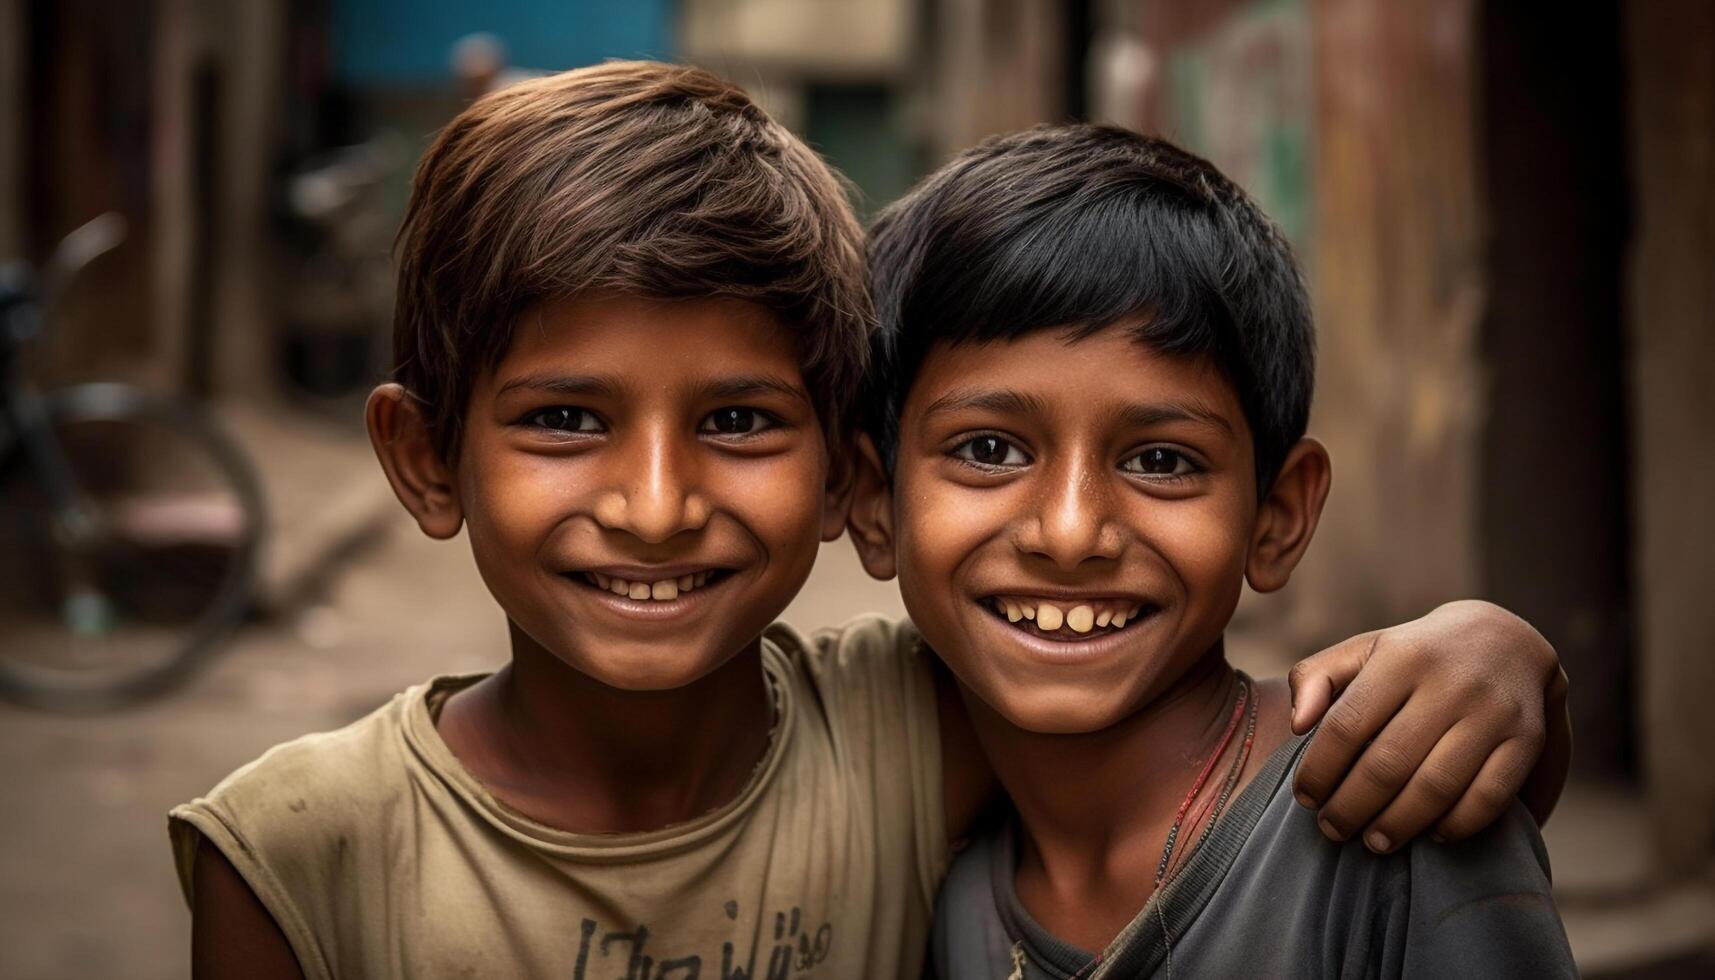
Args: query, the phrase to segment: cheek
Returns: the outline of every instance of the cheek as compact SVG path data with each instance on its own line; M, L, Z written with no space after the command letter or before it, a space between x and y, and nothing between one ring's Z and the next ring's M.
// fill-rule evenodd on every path
M783 550L808 545L808 560L813 561L820 538L822 509L826 487L826 453L804 450L761 459L728 461L710 471L709 491L715 508L732 514L780 558Z
M1221 617L1230 612L1240 595L1255 508L1236 496L1218 495L1184 502L1179 506L1160 508L1149 519L1149 535L1158 553L1166 557L1195 605L1193 612Z
M471 546L479 562L489 555L511 562L535 552L556 523L574 508L578 482L565 460L517 453L490 452L460 466L460 489ZM481 453L480 445L472 450Z
M959 487L945 481L936 481L934 492L923 492L926 481L902 470L898 478L894 514L897 531L897 572L907 605L953 601L954 593L948 586L956 582L959 567L969 557L977 553L985 541L992 539L1004 517L1003 490L994 487L981 490Z

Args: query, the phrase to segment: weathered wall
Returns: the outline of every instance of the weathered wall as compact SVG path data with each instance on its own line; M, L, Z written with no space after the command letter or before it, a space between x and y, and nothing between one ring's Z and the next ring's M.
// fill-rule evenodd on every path
M1662 867L1673 873L1688 873L1715 857L1715 767L1710 761L1715 725L1715 569L1710 552L1715 543L1715 274L1715 42L1715 6L1697 0L1628 5L1635 218L1630 301L1633 413L1637 617L1646 782Z
M1484 305L1482 226L1473 141L1476 79L1472 7L1464 0L1314 0L1315 125L1312 284L1319 319L1320 363L1318 400L1311 429L1329 445L1336 480L1327 517L1295 590L1311 599L1295 607L1296 621L1313 637L1324 638L1421 614L1439 602L1474 593L1479 585L1475 526L1476 448L1484 407L1477 354L1478 324Z
M926 52L928 83L933 95L927 110L935 117L926 128L935 165L990 135L1014 131L1042 122L1062 119L1066 110L1063 103L1065 11L1056 0L931 0L935 25L933 48Z

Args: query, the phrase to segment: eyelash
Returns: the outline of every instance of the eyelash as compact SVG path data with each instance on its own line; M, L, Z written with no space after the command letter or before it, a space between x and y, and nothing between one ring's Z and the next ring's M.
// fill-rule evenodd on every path
M1171 483L1183 481L1203 472L1203 468L1189 454L1177 449L1164 446L1151 446L1129 456L1121 461L1121 471L1139 478L1158 483ZM1158 452L1171 456L1188 468L1184 473L1150 473L1127 469L1126 464L1142 459L1145 455Z
M577 406L549 406L551 407L532 409L519 420L520 424L530 428L567 436L588 436L607 431L606 427L598 415L591 411ZM569 428L548 425L540 421L543 417L558 413L580 416L579 421L586 418L596 424L596 429L585 429L581 427Z
M728 442L754 439L769 433L786 427L786 423L778 416L764 410L748 406L732 405L719 408L705 416L698 426L697 431L699 435L714 436ZM750 413L761 426L748 432L734 433L725 433L712 428L706 428L717 416L731 412Z
M785 427L785 422L771 412L747 406L725 406L707 414L698 424L697 434L715 436L726 441L748 440ZM531 410L519 419L519 424L535 429L567 436L591 436L608 430L597 414L590 410L576 406L551 406ZM712 422L718 415L729 412L749 413L758 426L747 432L720 432ZM549 425L541 421L544 417L557 414L576 417L579 424L576 428ZM582 424L586 419L597 426L591 429L583 428Z
M995 433L980 433L964 439L952 447L949 456L962 464L987 473L1004 472L1027 464L1031 461L1028 455L1012 440ZM978 460L972 455L967 455L966 451L982 440L993 440L1006 448L1002 462L994 463ZM1015 451L1023 458L1023 462L1009 463L1004 460Z
M984 472L997 473L1028 465L1032 460L1013 440L995 433L981 433L966 438L954 445L948 455L956 461ZM1188 454L1180 450L1154 445L1121 460L1120 471L1156 483L1174 483L1183 481L1203 472L1203 468ZM1154 452L1166 453L1188 469L1182 473L1150 473L1129 469L1125 465ZM974 445L982 440L993 440L1007 448L1001 463L985 462L974 458ZM1024 458L1022 462L1004 462L1014 451Z

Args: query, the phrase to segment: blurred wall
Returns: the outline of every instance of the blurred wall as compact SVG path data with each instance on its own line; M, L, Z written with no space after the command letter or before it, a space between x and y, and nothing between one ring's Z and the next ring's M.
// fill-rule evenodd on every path
M1715 772L1704 757L1715 738L1714 585L1707 554L1715 529L1715 279L1715 8L1696 3L1578 5L1551 16L1494 0L1104 0L1087 68L1095 114L1187 143L1243 182L1294 239L1311 280L1321 348L1313 429L1334 455L1334 491L1317 540L1291 590L1245 601L1244 620L1300 653L1355 631L1415 616L1450 597L1489 596L1525 615L1555 643L1571 676L1580 777L1640 787L1650 801L1660 877L1694 875L1715 857Z
M492 34L504 42L511 64L528 69L561 70L613 58L659 58L671 54L672 4L666 0L491 0L478 4L451 0L340 0L332 5L332 37L335 71L341 79L359 86L444 86L449 75L449 51L459 38L478 31Z
M1715 857L1715 767L1709 759L1715 736L1715 569L1709 558L1715 537L1715 319L1715 102L1715 6L1696 0L1627 5L1626 17L1636 220L1630 270L1630 381L1635 400L1631 421L1635 450L1631 467L1636 513L1637 636L1641 657L1644 767L1662 866L1686 873Z

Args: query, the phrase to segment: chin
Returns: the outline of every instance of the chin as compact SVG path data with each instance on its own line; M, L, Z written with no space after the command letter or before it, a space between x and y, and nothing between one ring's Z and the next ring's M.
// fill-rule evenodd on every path
M1031 733L1049 735L1083 735L1103 731L1123 721L1130 713L1130 704L1112 688L1090 690L1076 684L1043 689L1039 687L1027 691L983 693L984 701L1012 726Z
M620 690L636 692L658 692L675 690L694 684L722 666L728 658L705 656L702 651L664 651L659 645L641 644L634 649L610 646L598 657L564 656L560 658L570 666L606 686Z

